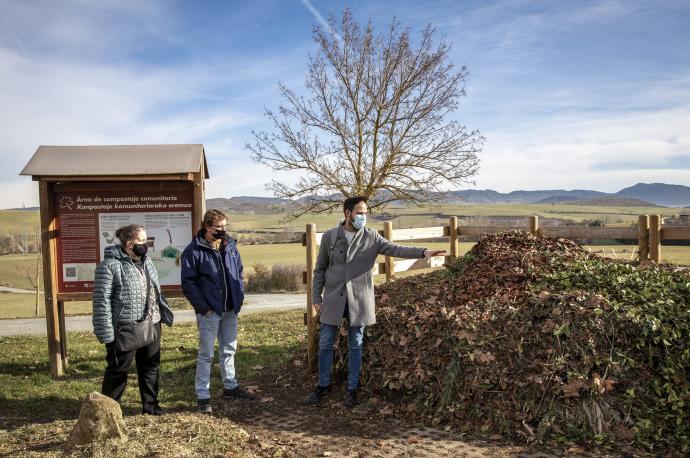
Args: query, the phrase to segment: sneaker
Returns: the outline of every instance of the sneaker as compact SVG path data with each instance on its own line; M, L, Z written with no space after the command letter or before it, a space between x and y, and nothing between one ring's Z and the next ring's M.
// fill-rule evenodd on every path
M358 404L357 395L357 390L347 390L347 393L346 393L344 402L346 406L351 408L352 407L356 406Z
M142 410L142 414L147 415L159 416L164 415L165 412L163 410L159 405L154 405L152 406L148 406L143 408Z
M208 414L212 414L213 410L211 405L210 403L210 399L198 399L198 412Z
M222 395L224 399L247 400L257 400L260 398L250 393L238 386L233 389L224 389Z
M325 387L317 386L314 390L303 402L303 404L308 405L312 405L320 403L326 396L330 393L331 389L330 385Z

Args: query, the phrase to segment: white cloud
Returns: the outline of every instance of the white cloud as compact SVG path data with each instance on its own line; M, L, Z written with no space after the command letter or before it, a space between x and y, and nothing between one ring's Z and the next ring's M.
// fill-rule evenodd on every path
M203 62L133 63L130 56L158 45L186 50L185 38L175 32L181 19L165 2L71 0L63 2L0 2L5 24L0 20L0 159L0 208L36 204L36 184L18 174L39 144L96 144L205 143L211 175L206 191L209 198L244 194L267 195L263 185L275 176L294 181L295 175L274 175L269 169L250 161L243 144L251 139L250 130L270 129L262 115L264 106L275 108L278 104L276 85L278 78L299 92L309 43L286 54L228 58L223 52ZM396 7L403 24L435 22L454 46L454 61L470 65L469 97L463 100L457 117L471 129L479 128L487 138L476 187L508 191L519 188L588 188L612 191L642 181L688 182L688 169L617 170L610 164L647 161L653 155L672 165L670 158L690 154L690 98L690 70L659 76L663 69L651 66L645 75L610 75L607 81L583 74L563 82L545 79L541 46L554 30L576 29L585 23L611 21L647 11L640 4L610 0L592 3L573 16L562 13L573 6L543 8L527 0L497 2L456 15L442 14L432 8L420 11L418 4ZM368 4L353 10L357 15L377 7L380 31L390 22L390 7ZM673 11L673 2L662 2L660 8Z
M588 188L605 191L615 191L639 182L663 182L679 184L686 184L690 176L690 169L673 167L653 169L645 168L630 170L623 166L618 170L609 166L604 167L603 163L673 163L678 156L690 154L690 135L686 128L690 123L690 106L686 107L646 112L633 112L610 115L579 115L575 116L555 115L516 124L512 132L505 130L485 133L489 140L484 150L482 167L477 182L477 188L491 188L503 191L518 189Z
M195 143L206 143L210 163L238 160L243 161L247 155L243 148L250 131L264 123L262 106L247 102L265 99L270 92L262 88L253 98L249 91L241 94L239 102L222 92L222 85L264 78L264 68L250 62L237 73L222 67L206 73L203 68L189 68L184 71L174 68L141 74L134 68L55 61L48 58L26 59L17 52L0 48L0 136L3 140L0 151L4 166L0 172L1 184L16 186L18 182L29 182L28 178L16 176L39 145ZM21 206L20 194L1 192L0 208ZM263 64L285 65L279 60L263 59ZM229 181L226 189L235 192L234 181ZM224 143L223 138L233 138L232 144ZM33 184L29 183L20 189L33 189ZM257 68L257 75L251 72L252 67Z

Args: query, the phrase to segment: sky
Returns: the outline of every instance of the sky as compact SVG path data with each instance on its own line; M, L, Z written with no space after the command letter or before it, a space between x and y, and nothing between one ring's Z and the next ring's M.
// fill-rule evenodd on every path
M312 28L331 15L340 15L347 6L360 24L369 21L381 31L395 18L417 36L429 22L451 46L450 59L458 67L468 67L466 94L453 118L486 137L478 175L464 189L492 189L503 192L528 189L592 189L611 193L641 181L690 185L690 3L686 0L594 0L380 1L260 0L244 1L100 0L0 0L0 208L38 205L37 184L19 173L40 145L203 143L211 177L207 182L207 197L270 196L264 185L272 179L297 180L297 175L279 175L252 160L244 145L253 139L252 131L272 131L263 113L280 105L278 81L302 92L308 57L316 52Z

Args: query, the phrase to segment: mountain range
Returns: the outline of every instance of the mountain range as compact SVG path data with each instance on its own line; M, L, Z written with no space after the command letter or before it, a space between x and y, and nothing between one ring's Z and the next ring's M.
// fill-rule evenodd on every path
M492 190L467 190L457 191L450 193L458 200L469 203L560 203L586 201L591 204L599 200L603 202L614 198L627 199L620 202L630 205L629 199L638 199L640 206L647 202L652 204L673 207L690 206L690 187L682 185L675 185L660 183L639 183L614 193L607 193L590 190L547 190L525 191L513 191L509 193L502 193Z
M673 207L690 207L690 187L682 185L676 185L660 183L639 183L614 193L606 193L598 191L577 189L573 190L556 189L552 190L535 190L531 191L521 190L503 193L488 189L484 190L469 190L451 191L445 194L444 202L451 203L486 204L499 203L539 204L552 203L577 203L585 205L629 205L643 206L650 204ZM292 204L291 200L268 197L246 196L239 196L228 198L213 198L207 200L207 208L217 208L230 209L238 211L269 211Z

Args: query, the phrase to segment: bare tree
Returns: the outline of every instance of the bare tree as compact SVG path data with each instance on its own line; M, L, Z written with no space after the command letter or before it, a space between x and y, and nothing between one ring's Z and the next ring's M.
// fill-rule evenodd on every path
M271 133L255 133L255 145L246 145L254 160L278 171L302 172L296 184L287 184L274 180L266 186L277 197L295 199L300 203L290 215L290 220L306 213L328 212L340 205L344 195L365 195L369 200L369 208L376 209L398 200L422 206L443 197L443 185L465 183L478 172L479 156L484 139L478 131L470 131L449 116L458 109L460 97L465 96L464 86L467 72L464 66L457 72L449 59L450 46L442 40L434 45L435 28L430 24L423 32L417 46L411 42L409 29L403 29L395 19L385 33L376 35L370 21L363 30L353 19L349 10L345 10L340 24L331 16L329 31L315 25L314 38L318 46L317 56L309 58L306 80L307 98L279 83L283 100L277 113L268 109L266 114L276 129Z
M25 243L24 252L26 254L30 253L32 247L34 248L35 262L32 272L30 265L25 265L23 270L18 264L16 268L20 274L25 275L31 287L35 292L35 316L40 316L40 281L42 270L41 232L39 228L35 225L34 230L35 242L33 247Z

